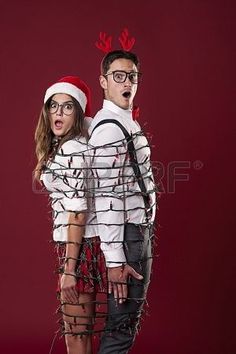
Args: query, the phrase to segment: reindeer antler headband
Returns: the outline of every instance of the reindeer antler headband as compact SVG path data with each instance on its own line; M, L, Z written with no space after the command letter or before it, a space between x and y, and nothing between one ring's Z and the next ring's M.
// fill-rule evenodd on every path
M112 40L112 36L108 36L105 32L100 32L99 39L95 44L98 49L102 50L106 54L112 51L112 44L111 46ZM135 41L135 37L129 38L129 32L127 28L124 28L121 33L121 34L118 39L121 45L122 49L126 51L130 51L134 45Z

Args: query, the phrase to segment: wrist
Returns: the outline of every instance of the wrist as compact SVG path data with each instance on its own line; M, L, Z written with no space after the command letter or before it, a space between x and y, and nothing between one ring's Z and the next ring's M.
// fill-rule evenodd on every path
M64 270L64 273L63 271L62 276L69 277L77 278L76 277L76 273L75 272L71 272Z
M75 276L76 274L74 269L68 268L65 267L62 273L62 275L70 275Z
M65 257L64 266L64 271L70 272L73 273L75 272L77 262L77 258L67 257L69 256Z

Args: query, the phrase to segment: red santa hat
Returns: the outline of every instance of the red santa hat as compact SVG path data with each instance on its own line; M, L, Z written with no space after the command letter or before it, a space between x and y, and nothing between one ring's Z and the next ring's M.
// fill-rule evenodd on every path
M62 78L48 88L45 94L44 99L44 103L52 96L56 94L61 93L67 94L71 96L77 100L86 116L91 116L91 95L89 87L78 77L76 76L67 76Z

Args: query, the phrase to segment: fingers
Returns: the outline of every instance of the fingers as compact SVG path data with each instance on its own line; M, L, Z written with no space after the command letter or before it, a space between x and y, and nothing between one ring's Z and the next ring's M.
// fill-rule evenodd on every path
M112 288L112 283L110 280L108 283L108 293L111 294L112 292L112 290L113 286Z
M129 265L128 274L139 280L142 280L143 278L143 276L135 271L135 270L131 267Z
M126 301L128 293L127 282L127 275L122 272L121 276L120 277L120 282L122 283L118 283L118 287L119 303L121 304Z
M118 287L116 283L111 284L113 285L113 291L114 297L116 301L116 304L119 297L119 294Z
M123 284L117 284L117 288L118 294L117 300L119 303L120 304L121 304L125 301L124 297Z
M62 288L61 290L63 302L64 301L68 303L77 303L78 301L78 294L77 290L73 287L70 287L66 288Z
M126 301L128 296L128 289L127 284L124 284L122 285L123 289L123 301Z
M78 298L79 296L78 291L76 287L76 283L75 280L70 277L66 276L62 276L61 281L61 292L62 300L68 303L76 303L78 302Z
M127 287L126 283L122 282L121 283L117 282L109 282L109 294L111 294L113 292L116 303L122 304L122 303L126 301L128 293Z

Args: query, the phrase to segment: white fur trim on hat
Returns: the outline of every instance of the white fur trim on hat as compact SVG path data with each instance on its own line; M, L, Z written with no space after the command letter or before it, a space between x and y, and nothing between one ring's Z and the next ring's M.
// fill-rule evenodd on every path
M87 99L85 93L73 84L65 82L59 82L52 85L52 86L48 88L45 94L44 101L44 103L52 96L55 94L64 93L69 95L76 99L79 103L83 111L84 112L85 112L85 108L87 103Z

